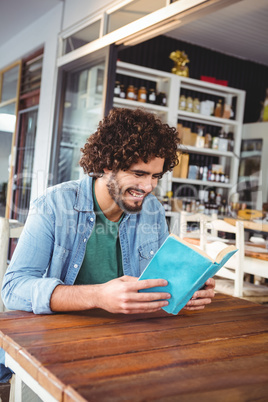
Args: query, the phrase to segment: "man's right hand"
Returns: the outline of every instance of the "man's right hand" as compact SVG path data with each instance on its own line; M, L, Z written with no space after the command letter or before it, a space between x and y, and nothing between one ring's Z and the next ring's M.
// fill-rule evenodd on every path
M148 313L158 311L164 306L169 305L167 300L171 297L169 293L163 292L139 292L139 290L157 287L163 287L168 284L166 280L160 279L154 279L138 281L138 278L129 276L123 276L103 284L91 285L58 285L53 292L50 301L51 310L55 312L76 311L86 310L94 308L100 308L113 313L135 314L136 313Z
M169 293L163 292L139 292L139 290L157 287L164 287L169 283L165 280L161 279L154 279L138 281L138 278L129 276L122 276L124 277L117 278L108 282L97 286L99 287L99 291L96 296L97 307L98 307L113 313L122 313L126 314L145 313L154 312L159 310L164 306L169 305L167 300L171 297Z

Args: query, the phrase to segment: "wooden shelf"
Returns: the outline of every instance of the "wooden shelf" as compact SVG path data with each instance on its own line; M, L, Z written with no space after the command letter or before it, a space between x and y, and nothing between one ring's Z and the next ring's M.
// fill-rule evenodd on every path
M179 183L191 184L196 185L211 187L232 188L230 187L234 186L230 183L223 183L212 181L206 181L190 179L186 179L173 177L172 182Z
M182 151L185 152L189 151L189 153L194 153L210 155L216 156L235 157L235 155L233 152L227 151L221 151L209 148L200 148L192 146L181 144L180 146Z
M168 108L165 106L161 106L153 104L140 102L132 100L125 99L117 97L116 96L113 100L113 104L115 107L119 107L138 108L143 108L147 110L154 111L160 113L166 113L168 112Z
M221 126L230 125L235 126L239 123L235 120L220 118L213 116L204 115L199 113L187 112L179 109L178 114L178 118L183 120L187 120L192 119L190 120L199 122L201 120L204 122Z

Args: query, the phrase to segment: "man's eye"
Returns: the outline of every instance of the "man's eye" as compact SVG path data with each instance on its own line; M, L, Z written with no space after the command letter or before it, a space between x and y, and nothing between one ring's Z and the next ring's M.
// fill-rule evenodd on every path
M137 177L142 177L143 175L143 173L135 173L134 175Z
M153 179L160 179L164 176L161 174L160 175L154 176L153 175Z

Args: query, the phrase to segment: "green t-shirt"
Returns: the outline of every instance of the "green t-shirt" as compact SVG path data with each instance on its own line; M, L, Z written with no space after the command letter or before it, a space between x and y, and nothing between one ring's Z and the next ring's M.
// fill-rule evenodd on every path
M122 258L119 236L119 226L123 216L121 218L118 222L113 222L107 219L100 209L95 196L94 181L93 182L93 189L94 209L96 216L95 224L91 235L86 246L86 250L83 262L75 282L75 285L82 284L98 284L103 283L123 275Z

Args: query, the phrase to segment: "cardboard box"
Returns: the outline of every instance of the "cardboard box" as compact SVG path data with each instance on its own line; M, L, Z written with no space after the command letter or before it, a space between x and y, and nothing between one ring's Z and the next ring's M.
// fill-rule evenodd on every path
M186 127L183 127L183 131L182 142L183 145L195 146L196 142L197 134L192 132L191 133L191 129Z

